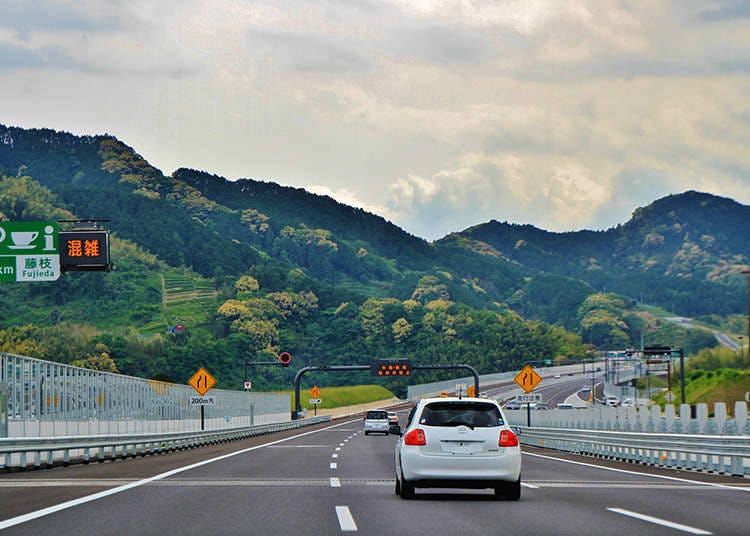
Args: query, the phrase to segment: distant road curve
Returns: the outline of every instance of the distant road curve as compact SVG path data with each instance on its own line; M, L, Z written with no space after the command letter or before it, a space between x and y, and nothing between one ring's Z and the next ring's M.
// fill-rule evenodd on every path
M734 351L739 351L740 347L739 343L725 333L713 332L713 334L721 345L729 348ZM692 322L692 319L687 317L665 317L664 320L674 323L686 328L691 328L695 327Z
M740 347L739 343L726 334L722 333L714 332L714 335L717 339L722 345L731 349L734 351L739 351Z

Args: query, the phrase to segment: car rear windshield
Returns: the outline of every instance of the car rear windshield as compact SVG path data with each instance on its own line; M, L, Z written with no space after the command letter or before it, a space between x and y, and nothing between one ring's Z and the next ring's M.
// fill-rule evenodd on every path
M379 420L387 420L388 417L386 412L384 411L368 411L366 415L367 420L368 419Z
M434 402L425 406L420 417L420 423L429 426L456 426L465 425L473 428L480 427L492 427L499 426L504 424L502 416L496 405L488 403L466 402Z

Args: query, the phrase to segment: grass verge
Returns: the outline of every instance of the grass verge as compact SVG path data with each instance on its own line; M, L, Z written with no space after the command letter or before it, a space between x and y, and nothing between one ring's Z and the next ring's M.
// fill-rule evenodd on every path
M317 407L320 409L328 409L361 404L390 399L396 396L390 390L378 385L360 385L358 386L324 387L320 387L320 394L317 398L321 399L321 403ZM308 401L313 398L310 392L311 388L301 389L301 407L312 410L314 406ZM291 404L294 405L294 390L283 392L291 396Z

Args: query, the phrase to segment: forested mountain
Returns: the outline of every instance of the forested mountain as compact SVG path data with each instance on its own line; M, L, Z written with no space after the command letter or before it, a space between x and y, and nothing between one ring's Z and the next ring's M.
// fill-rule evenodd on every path
M601 232L584 231L565 233L552 233L526 225L518 225L493 221L476 226L437 242L438 246L477 252L486 256L499 257L519 263L532 272L543 272L585 282L596 290L615 292L669 309L685 316L740 313L746 307L746 281L741 272L750 266L750 208L732 200L694 191L668 196L634 212L632 218L624 224Z
M636 299L664 305L684 314L742 312L741 271L747 264L747 208L725 199L692 192L667 198L637 211L628 223L605 232L551 233L527 226L488 222L429 244L375 215L299 189L251 179L232 181L204 172L181 168L168 177L116 138L107 135L82 137L49 130L28 130L0 125L0 221L107 220L113 237L114 272L64 274L57 282L0 285L0 350L184 382L201 363L209 367L224 387L241 385L245 360L271 356L283 349L295 355L295 364L366 363L377 357L408 357L419 363L464 361L484 372L508 369L530 360L584 358L593 345L631 345L641 334L644 320L630 311ZM288 385L294 371L272 368L253 378L260 389ZM187 326L184 332L167 331L177 323ZM329 383L352 382L331 376ZM438 376L425 373L420 382Z

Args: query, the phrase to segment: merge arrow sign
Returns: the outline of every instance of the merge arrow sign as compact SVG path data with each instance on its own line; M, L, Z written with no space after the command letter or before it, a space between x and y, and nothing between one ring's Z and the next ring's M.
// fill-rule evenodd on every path
M541 376L529 365L527 364L513 380L527 393L531 392L542 380Z

